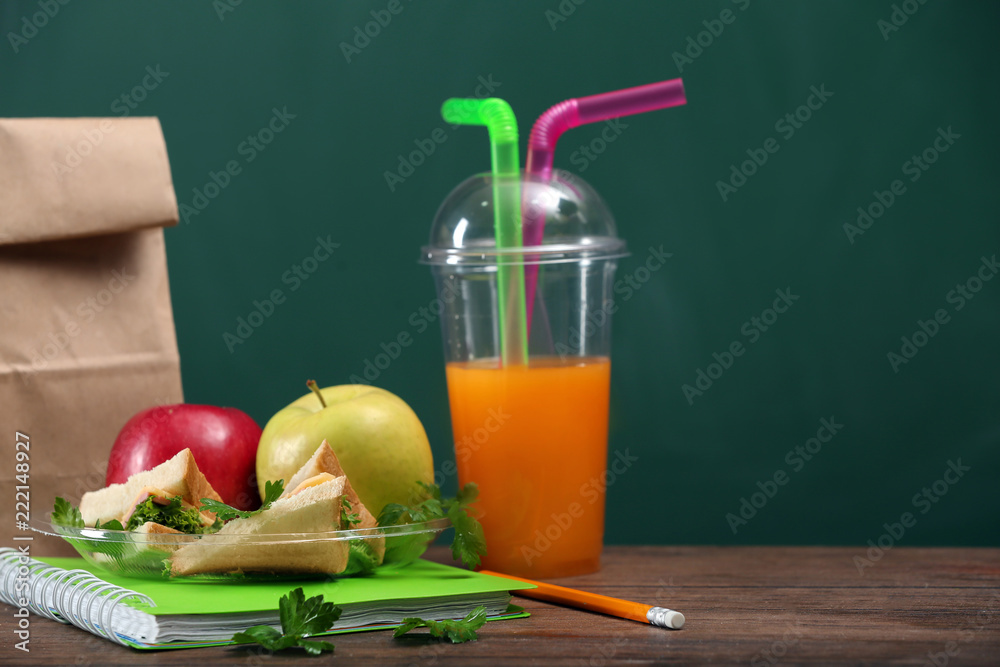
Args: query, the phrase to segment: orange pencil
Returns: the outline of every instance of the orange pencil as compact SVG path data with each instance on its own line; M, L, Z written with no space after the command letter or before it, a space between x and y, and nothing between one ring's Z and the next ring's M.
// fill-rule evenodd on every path
M682 629L686 620L682 613L665 608L624 600L564 587L512 576L482 569L480 573L536 585L536 589L519 590L513 591L515 595L551 602L557 604L646 623L669 629Z

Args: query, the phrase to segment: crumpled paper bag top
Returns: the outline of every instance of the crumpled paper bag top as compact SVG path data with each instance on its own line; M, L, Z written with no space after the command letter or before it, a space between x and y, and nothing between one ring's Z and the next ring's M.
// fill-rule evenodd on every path
M0 235L0 245L82 237L173 225L177 223L178 213L163 135L158 118L56 118L0 119Z

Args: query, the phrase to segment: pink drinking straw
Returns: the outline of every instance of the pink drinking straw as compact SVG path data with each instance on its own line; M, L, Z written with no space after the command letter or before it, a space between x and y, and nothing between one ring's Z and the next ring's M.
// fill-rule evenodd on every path
M579 98L568 99L550 108L537 119L530 134L526 166L526 177L547 182L551 177L554 150L559 137L567 130L581 125L687 104L682 79L671 80ZM536 246L542 244L545 217L525 205L523 216L523 241L525 246ZM538 264L526 266L525 280L526 294L527 326L530 331L538 268Z

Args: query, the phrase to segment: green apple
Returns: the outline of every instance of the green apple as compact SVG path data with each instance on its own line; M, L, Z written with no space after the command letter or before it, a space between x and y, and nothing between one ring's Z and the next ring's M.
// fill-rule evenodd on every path
M312 391L276 413L265 426L257 451L256 470L260 493L263 498L265 481L281 479L287 482L314 453L324 439L328 441L361 500L376 517L387 503L410 504L421 497L418 482L433 483L434 474L432 454L426 433L416 414L402 399L388 391L367 385L341 385L320 389L310 380Z

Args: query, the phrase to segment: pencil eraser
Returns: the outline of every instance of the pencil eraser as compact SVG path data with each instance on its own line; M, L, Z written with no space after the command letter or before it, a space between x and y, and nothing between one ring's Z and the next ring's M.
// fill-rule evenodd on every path
M651 624L661 627L671 629L679 629L683 628L685 622L685 618L683 614L679 612L665 608L657 607L651 607L647 613L647 618Z

